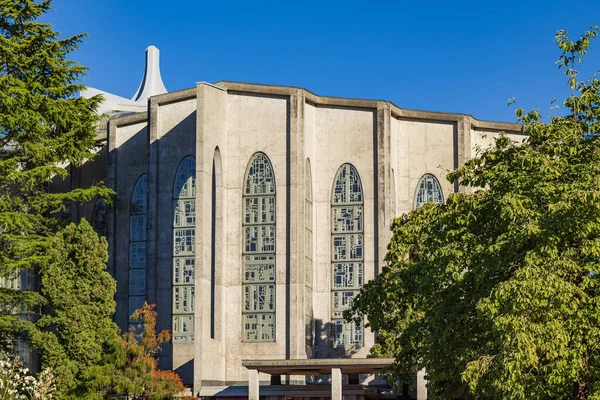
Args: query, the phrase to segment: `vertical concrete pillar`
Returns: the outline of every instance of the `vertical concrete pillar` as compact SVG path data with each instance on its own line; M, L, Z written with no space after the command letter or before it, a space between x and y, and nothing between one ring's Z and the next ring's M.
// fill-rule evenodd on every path
M464 166L465 162L472 157L471 118L470 116L461 116L457 123L455 139L455 145L454 168L458 168ZM473 189L462 186L459 187L456 183L454 190L463 193L472 193Z
M340 368L332 368L331 375L331 400L342 400L342 374Z
M423 400L427 399L427 389L426 385L427 381L425 379L425 370L423 369L417 372L417 400Z
M251 368L248 372L248 396L249 400L259 400L259 371Z

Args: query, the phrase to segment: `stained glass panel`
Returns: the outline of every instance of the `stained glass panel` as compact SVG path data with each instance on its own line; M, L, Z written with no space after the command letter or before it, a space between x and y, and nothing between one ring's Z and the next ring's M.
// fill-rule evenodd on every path
M138 296L136 295L144 296L146 292L146 269L129 269L129 295L132 296Z
M177 170L173 187L173 198L194 198L196 190L195 161L195 157L188 156L182 160Z
M143 174L138 180L133 190L131 198L130 207L130 215L146 214L147 202L147 175Z
M363 260L363 234L334 234L332 237L332 252L333 260Z
M172 339L174 343L194 343L194 315L173 315L172 322Z
M248 169L246 177L245 192L246 195L262 195L275 194L275 183L273 169L268 157L262 153L256 153L251 160Z
M274 257L272 256L268 257L259 257L268 259L264 260L260 260L258 256L245 256L244 259L245 263L244 268L245 272L243 282L246 283L275 282L275 270Z
M244 228L245 244L245 253L269 253L275 251L275 225L259 225L257 226L248 226Z
M419 181L417 188L417 192L415 198L415 208L418 208L425 204L430 202L439 203L443 203L444 199L442 189L437 179L434 175L430 174L425 174Z
M275 310L275 284L246 284L244 287L244 294L245 310L248 311L259 312L257 311L272 312Z
M195 290L194 286L173 286L173 314L193 314L194 310L194 300Z
M131 242L130 245L129 261L129 265L130 269L137 269L146 268L146 242Z
M275 223L275 198L271 196L264 196L260 197L245 197L245 224L256 224Z
M335 263L333 266L333 289L342 288L361 288L363 284L363 277L362 275L363 267L362 263Z
M175 256L184 255L194 255L195 251L195 228L174 228L174 244L173 244Z
M362 346L363 340L363 330L362 325L357 325L353 322L349 323L343 320L335 320L335 326L334 347L341 346Z
M146 241L146 215L142 214L136 215L130 215L130 241Z
M195 220L196 216L195 207L195 199L186 199L182 200L176 200L173 202L174 210L174 227L191 227L195 226Z
M274 313L247 313L243 315L243 340L249 342L271 342L275 340L275 317Z
M362 232L363 228L362 224L363 222L363 206L340 206L332 208L332 214L333 232Z
M195 270L194 263L194 257L175 257L173 260L173 285L186 284L194 284L194 274Z

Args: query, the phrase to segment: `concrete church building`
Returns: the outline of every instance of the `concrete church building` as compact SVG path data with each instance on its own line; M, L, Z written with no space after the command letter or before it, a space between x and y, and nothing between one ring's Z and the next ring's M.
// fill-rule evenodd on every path
M108 209L102 199L72 211L74 218L86 217L109 242L109 268L118 283L116 321L124 331L132 322L128 316L145 301L157 304L158 329L172 329L172 343L162 346L161 367L175 369L196 395L258 399L259 381L261 398L321 397L358 399L378 397L372 374L391 360L366 360L375 335L363 326L346 323L341 316L363 284L380 273L390 236L390 220L429 201L441 202L453 192L467 190L447 182L444 175L474 155L476 146L483 146L503 131L522 141L519 125L478 120L469 115L401 109L391 102L320 96L302 88L229 82L199 83L189 89L168 93L160 77L158 51L153 45L146 50L146 70L140 87L131 100L90 88L81 95L105 94L102 110L106 124L99 127L99 153L95 160L71 172L71 186L85 186L94 181L104 181L118 193L116 204ZM420 381L419 398L425 397ZM323 380L332 384L312 385Z

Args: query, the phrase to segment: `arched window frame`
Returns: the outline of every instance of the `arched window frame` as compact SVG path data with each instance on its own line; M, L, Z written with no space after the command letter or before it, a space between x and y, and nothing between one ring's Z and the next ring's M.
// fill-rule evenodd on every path
M180 163L174 178L173 187L173 280L172 333L173 343L194 343L194 338L195 259L195 232L196 212L195 207L196 185L196 173L195 158L187 155Z
M242 294L244 303L242 309L242 341L247 342L275 342L275 312L276 290L275 286L276 214L276 186L273 166L265 153L257 152L250 159L244 176L242 229L243 233L242 255L243 259Z
M353 298L357 295L363 285L364 269L364 194L359 174L353 165L346 163L339 168L334 179L331 204L331 221L332 301L333 347L363 346L363 326L354 322L348 322L343 319L343 311L351 307Z
M415 193L414 202L414 210L430 202L440 203L444 203L444 198L442 189L440 184L436 176L430 173L426 173L418 181Z
M147 203L147 174L143 174L137 180L132 191L129 210L129 287L128 291L129 297L129 316L142 307L146 299L146 225ZM136 323L133 319L129 323Z

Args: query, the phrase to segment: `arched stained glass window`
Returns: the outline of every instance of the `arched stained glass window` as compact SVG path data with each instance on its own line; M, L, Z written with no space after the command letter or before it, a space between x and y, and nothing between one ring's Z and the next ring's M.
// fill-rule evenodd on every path
M144 303L146 295L146 223L147 201L147 175L145 174L139 177L132 192L130 204L129 247L129 316L142 307ZM131 324L136 321L130 321Z
M311 164L307 158L305 165L305 184L304 188L305 196L304 204L305 224L304 246L305 262L305 315L305 344L307 348L307 355L312 357L312 351L314 336L313 309L312 297L313 295L313 213L312 187Z
M256 153L251 158L246 171L243 197L244 217L242 225L244 234L243 253L243 293L244 303L242 315L243 331L243 340L247 342L270 342L275 341L275 195L275 182L273 168L267 156L263 153Z
M431 174L426 174L422 176L417 185L417 190L415 196L415 208L418 208L425 204L430 202L441 203L444 201L442 189L439 182L435 176Z
M106 223L107 205L105 200L101 198L97 198L94 207L92 217L92 226L93 228L99 236L106 236Z
M363 284L364 239L363 194L360 178L355 168L349 164L343 164L337 172L334 182L331 213L332 225L332 320L334 327L334 347L341 346L361 346L363 342L363 329L362 324L348 323L343 318L342 312L351 307L353 298L359 291Z
M194 284L195 264L195 200L196 188L195 157L189 156L183 159L178 168L174 179L173 190L173 296L172 320L173 343L194 343L194 306L195 288Z

